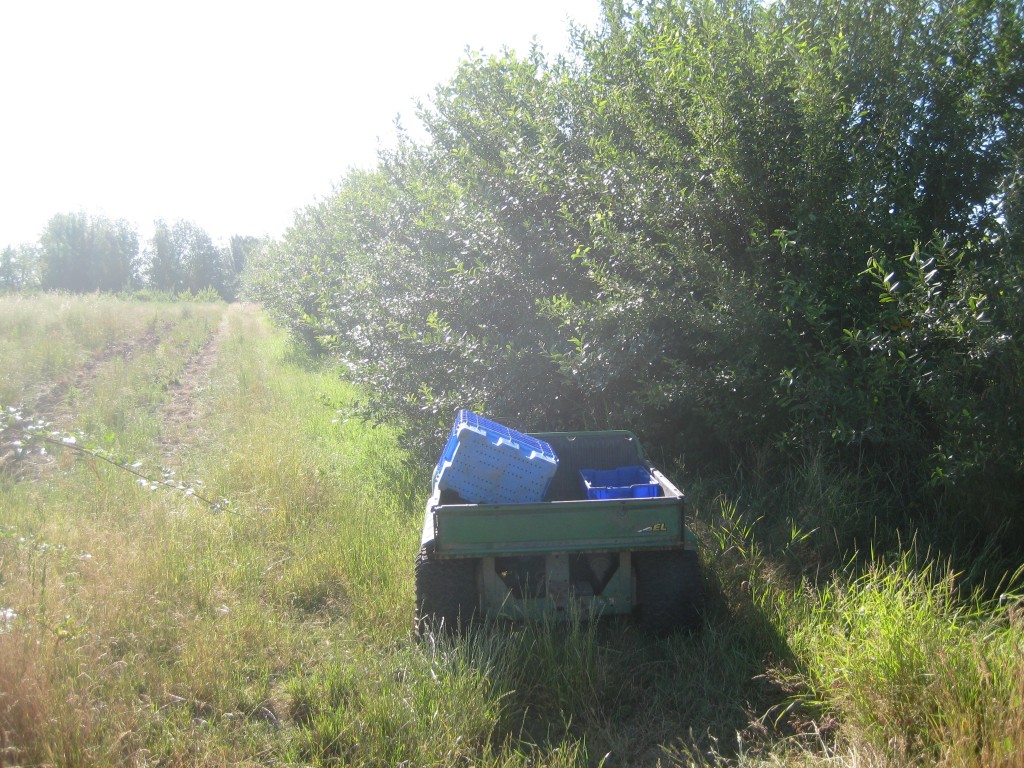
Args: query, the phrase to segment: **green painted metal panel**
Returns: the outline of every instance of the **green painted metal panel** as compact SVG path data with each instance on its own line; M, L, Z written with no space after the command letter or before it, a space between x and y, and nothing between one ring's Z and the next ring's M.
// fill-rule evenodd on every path
M467 556L530 554L601 550L660 548L680 545L684 541L683 504L681 498L661 498L602 501L574 501L516 505L454 505L433 507L435 548L438 555Z
M486 614L517 618L584 616L629 613L634 607L634 574L631 553L657 549L694 549L697 543L684 523L685 500L682 492L647 460L634 434L623 431L570 433L542 433L534 436L551 443L560 461L544 501L515 504L469 504L450 491L435 489L427 505L421 540L435 558L476 558L480 607ZM614 470L639 465L646 467L659 484L658 497L594 500L580 478L581 470Z
M435 555L442 557L472 557L494 555L518 555L679 547L685 545L687 533L684 526L684 498L682 492L647 460L635 436L630 431L562 433L541 433L534 436L551 444L559 458L559 465L545 501L520 504L471 504L445 497L436 489L428 504L422 539L423 545L432 542ZM579 473L583 469L610 469L638 464L646 467L658 482L661 496L648 498L587 500Z

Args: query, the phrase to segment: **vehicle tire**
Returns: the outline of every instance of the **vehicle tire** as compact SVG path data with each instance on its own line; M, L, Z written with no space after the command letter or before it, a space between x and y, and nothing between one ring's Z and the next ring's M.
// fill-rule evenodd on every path
M635 570L638 620L640 627L646 631L658 634L663 634L679 630L696 631L703 625L704 603L703 585L697 553L689 550L669 550L638 553L633 556Z
M422 548L417 557L415 570L416 620L415 631L418 638L430 633L441 634L453 634L463 631L479 611L479 601L477 583L477 558L436 559L432 555L432 550L429 545Z

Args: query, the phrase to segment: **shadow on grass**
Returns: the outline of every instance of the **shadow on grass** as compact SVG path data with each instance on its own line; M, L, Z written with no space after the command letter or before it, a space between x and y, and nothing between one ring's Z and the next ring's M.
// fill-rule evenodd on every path
M747 593L729 594L722 590L714 573L707 580L707 621L702 631L659 638L641 633L628 618L611 618L593 622L575 620L527 625L494 620L474 629L464 641L467 653L489 671L493 694L503 699L503 715L493 737L497 744L513 744L521 751L552 753L571 745L584 744L588 764L610 766L674 764L677 758L690 760L711 754L727 758L738 753L738 733L746 744L785 736L786 726L778 724L776 714L784 711L790 695L773 681L772 669L791 663L785 639Z

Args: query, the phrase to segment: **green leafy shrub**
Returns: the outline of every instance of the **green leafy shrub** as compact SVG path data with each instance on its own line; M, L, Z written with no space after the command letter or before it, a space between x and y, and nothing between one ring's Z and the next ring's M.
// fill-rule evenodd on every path
M682 455L690 469L718 473L754 464L781 483L807 455L828 454L829 463L895 495L914 521L940 531L952 515L981 526L976 546L1008 526L1023 476L1017 398L1020 382L1020 182L1024 149L1024 15L1018 3L960 0L942 9L923 0L891 3L674 0L670 2L606 3L603 27L576 35L575 58L547 61L541 53L468 58L421 112L428 141L402 138L373 171L352 172L333 197L303 211L281 241L268 244L250 261L249 291L301 339L335 358L366 393L359 413L405 429L407 444L432 460L456 408L477 408L522 430L630 427L666 455ZM1014 528L1008 547L1023 543Z

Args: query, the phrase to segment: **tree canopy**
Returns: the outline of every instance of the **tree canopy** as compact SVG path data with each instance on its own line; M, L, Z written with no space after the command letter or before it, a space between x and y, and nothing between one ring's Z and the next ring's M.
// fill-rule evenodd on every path
M42 287L49 289L60 289L78 292L127 290L134 287L136 263L139 249L137 232L127 222L120 220L115 222L100 216L91 217L83 213L71 214L57 214L50 219L40 240L40 270Z
M128 222L79 212L56 214L48 222L38 244L5 248L0 254L0 288L17 290L35 288L76 292L121 292L146 288L173 294L188 293L195 295L208 290L229 301L237 296L239 279L248 255L259 244L256 238L235 236L227 248L216 245L206 231L193 222L179 220L170 225L161 219L154 222L153 236L141 249L137 230Z
M1007 0L791 0L769 4L738 0L606 0L603 26L595 32L577 31L574 57L549 61L540 53L468 58L421 112L429 140L403 139L372 171L351 173L333 197L306 209L280 242L267 244L253 272L253 291L298 334L336 357L367 391L367 413L403 425L411 445L434 445L457 407L475 407L522 429L627 427L698 468L762 461L781 472L811 452L825 452L839 466L864 474L918 512L956 509L981 530L1024 539L1024 526L1010 512L1024 488L1021 322L1022 316L1021 181L1024 164L1024 10Z

